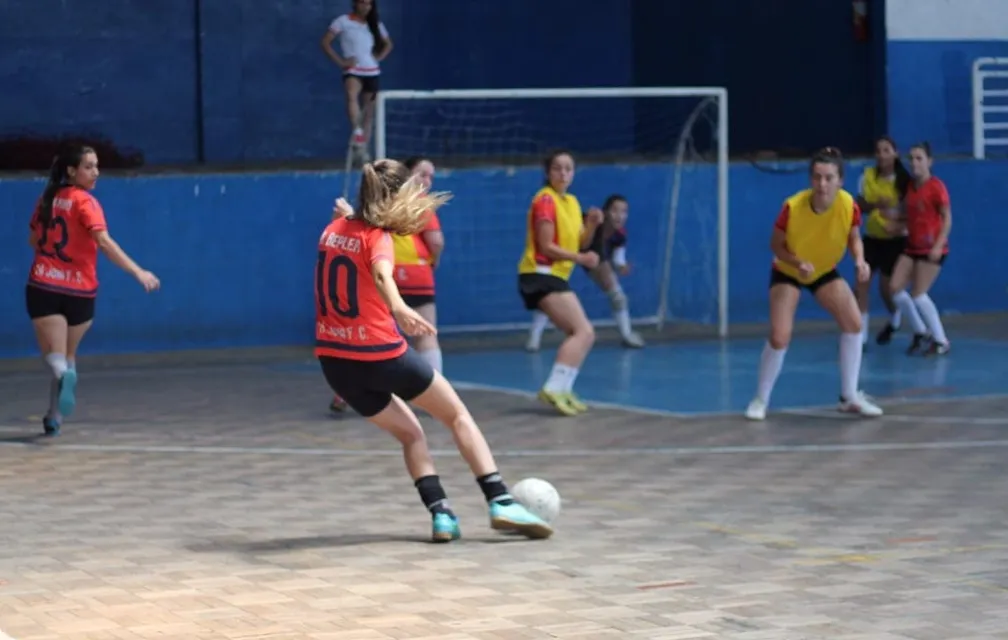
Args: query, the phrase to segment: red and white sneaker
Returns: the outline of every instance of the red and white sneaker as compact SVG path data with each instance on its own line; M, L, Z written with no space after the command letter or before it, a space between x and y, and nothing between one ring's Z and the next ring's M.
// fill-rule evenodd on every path
M884 412L881 407L877 406L863 391L858 391L853 399L845 399L841 397L838 407L839 412L858 414L865 417L877 417L882 416Z
M338 395L334 395L333 399L329 407L330 412L335 415L339 415L346 411L348 406L347 402Z

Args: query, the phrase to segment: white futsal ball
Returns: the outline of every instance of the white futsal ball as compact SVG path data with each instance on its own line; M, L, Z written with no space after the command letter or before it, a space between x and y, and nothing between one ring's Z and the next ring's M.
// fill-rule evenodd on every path
M525 478L512 487L510 492L514 499L524 506L532 513L548 523L553 522L559 515L561 508L561 497L553 485L546 481L538 478Z

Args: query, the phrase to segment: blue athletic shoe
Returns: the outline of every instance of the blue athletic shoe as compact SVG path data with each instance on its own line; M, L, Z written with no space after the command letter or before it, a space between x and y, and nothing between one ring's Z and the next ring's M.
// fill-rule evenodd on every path
M449 542L461 538L461 532L457 517L444 513L434 513L432 520L432 538L433 542Z
M547 539L554 533L552 527L543 520L530 512L523 506L516 502L505 505L495 502L490 502L489 508L491 527L496 530L519 533L530 539ZM510 499L510 495L505 497Z
M50 416L45 416L43 419L43 426L45 435L51 437L57 437L60 433L60 423Z
M58 401L59 412L62 416L67 417L73 413L76 403L75 394L75 390L77 382L77 373L75 369L67 369L60 380L60 385Z

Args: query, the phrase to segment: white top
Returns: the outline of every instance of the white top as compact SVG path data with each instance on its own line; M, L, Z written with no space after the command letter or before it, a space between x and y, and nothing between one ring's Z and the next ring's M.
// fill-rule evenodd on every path
M375 41L365 22L349 14L344 14L333 20L330 26L330 31L338 37L342 58L355 58L355 65L349 69L345 69L344 73L360 76L380 76L380 67L372 51ZM383 23L379 23L379 31L383 38L389 38L388 32Z
M626 255L626 247L618 247L613 250L611 258L614 265L621 268L627 264Z

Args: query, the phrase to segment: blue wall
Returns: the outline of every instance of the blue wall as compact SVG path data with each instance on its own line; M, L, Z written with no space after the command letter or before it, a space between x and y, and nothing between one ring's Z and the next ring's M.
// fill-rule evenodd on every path
M147 297L138 285L103 259L97 323L86 344L89 352L150 351L170 349L311 343L313 327L313 274L315 243L329 216L333 196L343 184L336 173L285 173L281 174L102 178L96 193L104 205L113 236L143 265L162 277L163 291ZM442 326L527 321L516 291L515 267L522 247L527 199L539 184L539 171L488 169L441 173L436 186L455 192L457 198L442 211L448 251L438 273L439 314ZM933 295L943 310L965 312L1008 310L1008 257L1002 247L1008 219L998 213L1008 194L1004 179L1008 163L963 161L939 165L937 170L951 191L955 218L951 257ZM745 164L731 169L731 322L765 321L770 229L783 198L805 185L804 166L792 165L793 173L765 173ZM652 315L656 310L672 173L667 165L582 167L574 187L583 203L599 203L611 190L627 194L631 204L629 257L636 270L624 280L636 316ZM673 314L690 321L716 321L716 181L713 166L701 165L685 169L670 294ZM43 185L40 180L0 180L0 211L9 212L0 235L0 358L35 353L34 339L23 306L23 287L31 259L27 238L27 217ZM606 299L578 272L573 279L593 319L609 317ZM802 318L824 317L809 298L800 309Z
M979 57L1008 57L1008 4L1000 0L887 0L887 67L889 131L904 147L921 140L928 140L937 154L971 154L973 145L972 82L972 64ZM996 155L1004 155L1005 148L990 150ZM1007 89L1008 82L992 88Z
M0 135L100 133L122 147L144 151L149 164L225 163L309 159L341 159L348 136L338 69L320 52L319 41L331 20L350 6L349 0L108 0L96 3L0 0L0 77L5 97L0 103ZM871 148L873 112L882 99L873 88L873 71L883 69L870 44L853 41L849 3L821 0L709 0L700 3L681 0L571 0L502 2L381 0L381 14L397 46L383 66L383 87L391 89L694 85L727 86L732 95L733 148L737 153L765 149L810 149L829 143L851 150ZM454 123L475 123L496 137L533 135L532 153L556 144L623 155L669 148L693 102L686 100L524 106L521 129L496 132L487 116L496 106L455 118ZM804 103L794 99L795 85L829 69L844 99L817 101L817 118L805 118ZM486 146L459 151L496 155L516 149ZM436 125L429 114L408 122ZM793 55L808 50L815 56Z

